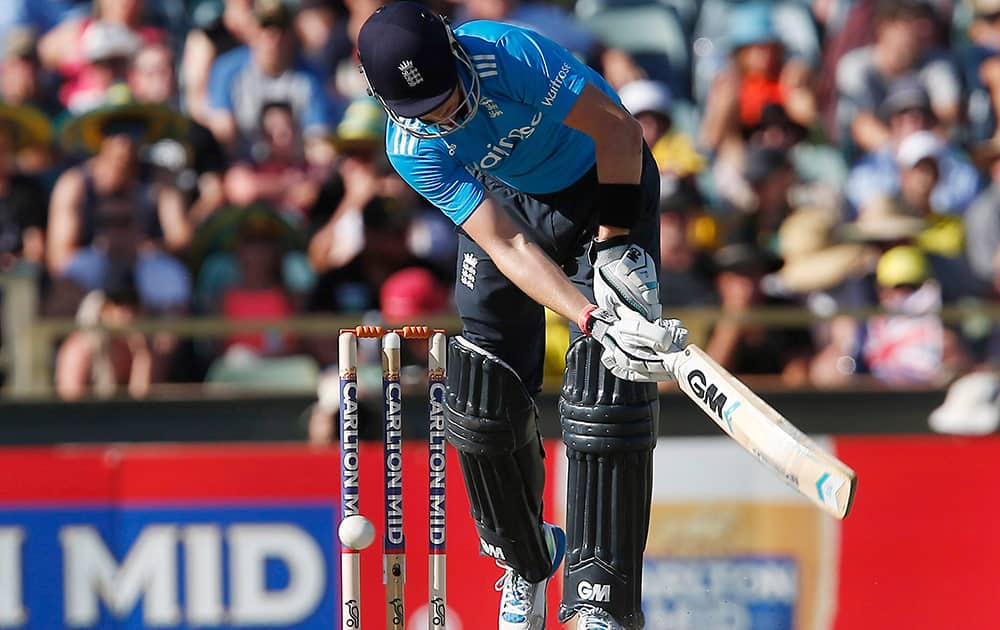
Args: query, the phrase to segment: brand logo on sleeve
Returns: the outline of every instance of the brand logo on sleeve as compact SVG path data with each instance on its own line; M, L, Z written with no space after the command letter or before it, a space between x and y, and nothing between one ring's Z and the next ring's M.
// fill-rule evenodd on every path
M550 80L548 90L545 97L542 100L542 104L548 107L551 107L562 88L567 77L571 69L569 65L564 63L560 68L555 77Z

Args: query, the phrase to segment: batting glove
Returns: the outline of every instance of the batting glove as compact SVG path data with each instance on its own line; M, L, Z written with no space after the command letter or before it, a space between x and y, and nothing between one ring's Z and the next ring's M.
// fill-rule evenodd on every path
M660 320L649 322L633 317L620 319L608 310L591 305L581 313L581 329L592 335L603 346L601 361L616 377L636 382L658 382L673 379L675 361L680 356L680 352L687 343L687 331L678 320Z
M603 241L593 241L591 247L591 255L594 271L594 291L597 305L612 312L621 319L639 317L648 321L658 320L661 316L661 309L656 264L650 255L637 245L629 244L626 236L619 236Z

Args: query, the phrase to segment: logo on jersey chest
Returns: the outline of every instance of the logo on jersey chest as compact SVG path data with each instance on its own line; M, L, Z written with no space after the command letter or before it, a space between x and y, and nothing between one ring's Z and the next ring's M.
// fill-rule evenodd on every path
M536 112L528 126L516 127L508 131L506 135L500 138L494 143L488 143L486 147L488 151L479 162L479 167L485 170L497 167L505 158L509 156L518 143L531 137L542 119L542 112Z
M484 108L489 118L493 119L503 115L503 112L495 102L487 97L482 97L479 104Z

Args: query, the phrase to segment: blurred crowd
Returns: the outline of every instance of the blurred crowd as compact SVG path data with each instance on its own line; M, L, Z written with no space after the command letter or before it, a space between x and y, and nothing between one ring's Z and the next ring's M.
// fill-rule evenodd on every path
M165 335L105 336L94 324L127 324L135 319L206 314L233 320L288 317L310 313L350 313L392 324L448 313L456 263L454 227L392 172L384 152L384 115L357 71L354 42L361 25L383 0L4 0L0 10L0 270L36 277L42 292L42 315L77 318L82 329L62 340L52 369L59 394L67 399L124 388L137 397L159 382L308 379L336 361L336 342L268 332L236 334L210 342ZM994 321L943 318L947 306L1000 298L1000 0L529 0L459 0L431 4L456 24L475 19L501 20L537 29L602 72L640 123L661 171L661 296L666 314L687 307L717 308L727 315L769 305L801 305L819 316L813 325L773 327L732 316L708 330L706 350L736 374L776 374L790 386L839 387L869 377L889 386L937 385L1000 361L1000 333ZM839 311L869 308L871 316L830 317Z

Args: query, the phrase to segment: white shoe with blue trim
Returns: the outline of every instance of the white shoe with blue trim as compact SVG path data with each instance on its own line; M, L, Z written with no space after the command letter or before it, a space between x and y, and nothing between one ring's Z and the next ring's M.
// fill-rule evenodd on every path
M520 577L513 569L497 564L506 570L504 575L498 580L495 587L501 594L498 630L543 630L546 622L546 587L549 580L561 564L565 551L565 534L559 527L544 523L546 540L552 562L552 570L546 580L533 584Z

